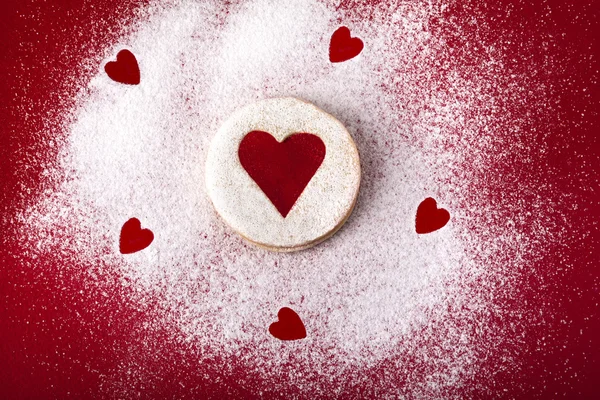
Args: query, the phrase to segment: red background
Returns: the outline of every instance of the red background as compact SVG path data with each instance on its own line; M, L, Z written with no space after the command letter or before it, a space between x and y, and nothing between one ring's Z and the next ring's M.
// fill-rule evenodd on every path
M235 365L235 360L219 360L198 364L170 351L178 345L161 343L162 332L144 328L140 322L153 305L142 309L127 302L127 295L107 278L103 286L88 287L74 276L62 273L62 267L75 268L80 262L75 256L37 260L36 269L22 267L27 250L14 240L16 225L11 217L34 199L43 182L39 154L51 161L57 151L47 143L57 132L47 128L46 120L72 103L75 80L96 72L79 61L89 57L101 62L101 49L118 37L120 23L132 15L142 2L131 0L114 1L54 0L3 0L0 6L0 100L0 212L2 217L0 237L0 398L97 398L102 375L110 375L133 348L146 353L144 368L153 379L147 383L122 381L145 398L186 397L235 395L253 397L230 376L246 373ZM489 1L485 6L464 2L464 8L476 8L485 13L492 32L509 32L517 39L539 41L548 40L553 44L552 51L564 61L563 67L548 74L556 88L553 101L564 111L564 123L544 138L550 151L543 165L557 192L570 193L569 201L579 206L565 215L569 234L531 268L545 279L542 287L534 277L520 289L523 296L538 299L530 304L552 311L543 325L527 330L528 344L519 356L520 369L499 371L493 382L484 377L464 389L464 396L474 398L488 397L485 388L492 388L496 398L600 398L600 277L597 252L599 214L598 209L598 57L597 35L599 8L593 1ZM220 362L233 363L233 374L220 382L202 379L202 373L218 374ZM449 11L460 18L465 10L457 8ZM519 63L519 49L516 41L514 63ZM573 204L563 204L566 210ZM59 286L68 290L53 290Z

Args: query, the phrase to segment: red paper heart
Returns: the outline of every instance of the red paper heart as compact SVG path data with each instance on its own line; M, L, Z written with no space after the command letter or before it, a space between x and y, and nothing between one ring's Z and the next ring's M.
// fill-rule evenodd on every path
M140 83L140 70L136 58L133 53L126 49L120 51L117 55L116 61L108 62L105 66L105 71L109 77L115 81L126 84L136 85Z
M120 252L123 254L130 254L144 249L150 245L154 238L153 232L148 229L141 229L141 222L136 218L131 218L122 226L120 237Z
M268 331L276 338L282 340L296 340L306 338L306 332L304 324L296 312L289 308L283 306L278 313L278 321L271 324Z
M436 201L430 197L420 203L417 209L416 218L416 232L420 234L430 233L441 228L446 225L450 218L450 215L448 211L442 208L438 209Z
M325 156L326 149L322 140L317 135L306 133L297 133L290 136L280 143L269 133L261 131L253 131L245 135L239 146L238 155L242 166L270 200L279 212L285 218L299 197L322 163Z
M341 62L348 60L357 56L363 49L364 45L361 39L351 37L349 28L344 26L337 29L333 34L331 38L329 52L329 58L332 63Z

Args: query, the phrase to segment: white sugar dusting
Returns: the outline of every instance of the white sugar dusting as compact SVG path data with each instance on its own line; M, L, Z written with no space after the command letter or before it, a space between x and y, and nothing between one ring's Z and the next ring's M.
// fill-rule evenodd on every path
M249 372L260 375L275 393L284 393L289 385L310 396L342 392L342 388L361 384L360 372L391 360L389 375L372 382L372 393L384 396L445 397L479 373L481 346L494 346L493 338L484 340L490 297L486 291L471 290L470 284L476 281L511 283L510 271L492 269L485 263L502 243L523 243L515 259L530 252L529 239L517 230L484 225L477 233L467 228L475 195L466 192L473 176L460 169L469 161L485 160L500 149L509 149L509 138L494 135L491 105L508 90L501 69L492 74L485 66L463 69L442 58L443 39L433 36L427 22L441 10L430 2L373 8L371 20L314 0L284 2L257 0L224 7L208 1L153 6L153 15L139 23L130 35L107 49L107 60L124 47L136 54L141 72L141 85L127 86L111 81L100 69L79 98L55 172L64 182L20 216L38 250L60 247L78 251L82 257L116 265L139 292L139 302L157 298L163 311L154 322L175 326L174 336L202 350L202 355L236 356ZM360 152L363 178L358 203L346 225L334 237L310 250L289 254L270 253L247 244L220 221L205 192L204 172L206 155L212 137L231 113L250 102L284 95L309 101L340 120L352 135ZM417 204L430 195L452 214L449 225L428 235L416 235L414 221ZM267 329L283 306L292 307L305 322L308 338L285 344L269 335ZM133 216L156 235L150 247L133 255L119 255L118 238L122 224ZM366 43L360 55L346 62L331 65L328 58L329 38L341 24ZM69 243L57 242L58 236L47 233L74 226ZM400 360L414 357L424 369L421 377ZM128 366L141 381L149 378L133 363ZM443 80L438 71L440 60L448 63ZM488 63L494 64L494 53L490 50ZM106 380L120 381L118 374ZM534 240L543 241L544 231Z

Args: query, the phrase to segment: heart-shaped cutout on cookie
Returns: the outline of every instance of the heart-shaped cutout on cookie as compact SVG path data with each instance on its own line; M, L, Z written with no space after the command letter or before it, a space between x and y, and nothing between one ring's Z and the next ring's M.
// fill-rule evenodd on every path
M121 230L119 245L121 254L130 254L144 249L150 245L154 238L153 232L148 229L142 229L140 221L136 218L130 218L123 226Z
M446 225L450 218L450 215L448 211L442 208L437 209L437 203L433 198L429 197L421 202L417 209L416 218L416 232L420 234L426 234L437 230Z
M318 136L308 133L296 133L279 142L269 133L261 131L253 131L245 135L239 146L238 153L239 159L242 166L274 205L281 215L285 218L322 163L326 154L325 144Z
M306 330L302 321L296 312L287 307L282 307L278 313L278 321L271 324L269 328L271 335L280 340L298 340L306 337Z
M105 66L105 71L110 78L119 83L135 85L140 84L140 72L137 60L133 53L126 49L120 51L117 55L116 61L108 62Z
M329 58L332 63L344 62L357 56L363 49L364 45L361 39L351 37L349 28L344 26L337 29L333 34L331 38L329 52Z

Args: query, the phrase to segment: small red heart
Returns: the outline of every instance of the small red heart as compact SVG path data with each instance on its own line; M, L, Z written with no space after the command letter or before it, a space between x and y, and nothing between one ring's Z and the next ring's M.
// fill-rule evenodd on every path
M120 252L123 254L130 254L144 249L150 245L154 238L153 232L148 229L141 229L141 222L136 218L130 218L123 226L121 230L119 246L120 244Z
M326 152L325 145L319 137L313 134L305 133L297 133L290 136L280 143L269 133L261 131L253 131L245 135L239 146L238 153L240 163L274 205L281 215L285 218L322 163Z
M416 232L420 234L430 233L441 228L446 225L450 218L450 215L448 211L442 208L438 209L436 201L430 197L421 202L417 209L416 218Z
M271 324L269 328L271 335L280 340L298 340L306 337L306 331L303 322L295 311L287 307L282 307L278 313L278 321Z
M108 62L105 66L105 71L110 78L117 82L127 84L136 85L140 83L140 72L137 60L133 53L125 49L118 53L115 61Z
M346 61L357 56L363 49L364 45L361 39L351 37L349 28L344 26L337 29L333 34L331 38L329 52L329 57L331 62L334 63Z

